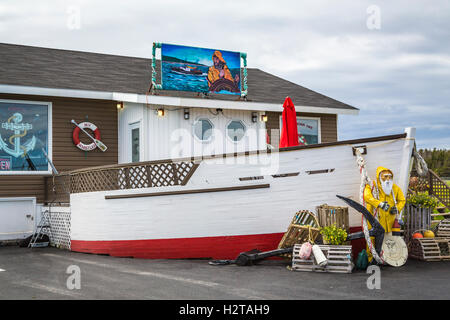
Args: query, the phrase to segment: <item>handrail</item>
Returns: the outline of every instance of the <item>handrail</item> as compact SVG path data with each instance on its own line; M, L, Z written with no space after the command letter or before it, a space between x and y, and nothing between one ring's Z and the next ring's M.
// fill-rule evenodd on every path
M424 177L417 176L415 182L410 185L408 190L410 193L428 191L429 194L437 198L446 208L450 209L450 188L433 170L429 169L427 175ZM412 177L416 175L412 175Z
M450 188L446 183L445 181L441 179L442 178L438 176L435 172L430 169L429 170L430 174L434 176L433 177L437 179L438 180L450 190Z
M319 148L324 147L344 145L350 145L391 140L402 139L407 137L406 133L399 134L356 139L330 142L301 146L289 147L277 149L265 149L230 153L206 155L191 156L181 158L156 160L141 162L122 164L105 165L101 166L90 167L64 172L70 174L81 172L89 172L106 169L111 169L128 167L132 167L136 165L149 165L166 163L189 162L200 162L204 160L208 160L235 157L240 156L263 155L281 152L286 152L298 150Z
M102 191L126 189L144 188L179 185L185 185L194 173L202 160L211 159L217 159L240 156L258 155L307 149L343 145L350 145L380 141L401 139L406 137L406 134L400 134L386 136L331 142L312 145L284 148L277 150L256 150L217 155L195 156L176 159L170 159L121 164L106 165L86 168L63 172L57 175L46 178L46 193L47 203L56 198L60 197L67 201L71 193Z
M450 209L450 188L445 181L442 180L435 172L430 169L429 170L429 177L430 185L429 192L435 196L438 200L444 204L444 206Z

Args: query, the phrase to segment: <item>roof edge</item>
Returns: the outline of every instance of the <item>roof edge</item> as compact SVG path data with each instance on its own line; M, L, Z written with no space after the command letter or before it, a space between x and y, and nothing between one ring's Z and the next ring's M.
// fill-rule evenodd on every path
M260 102L238 101L192 98L174 97L127 93L84 90L72 89L63 89L13 85L4 85L0 84L0 93L9 94L35 95L44 96L105 100L145 104L182 107L213 108L232 109L258 111L266 111L281 112L283 101L278 104ZM333 114L340 114L355 115L359 114L359 109L331 108L298 105L295 107L297 112Z

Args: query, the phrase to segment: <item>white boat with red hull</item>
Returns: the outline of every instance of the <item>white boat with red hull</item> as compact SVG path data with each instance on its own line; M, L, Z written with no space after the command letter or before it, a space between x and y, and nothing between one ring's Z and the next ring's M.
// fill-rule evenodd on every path
M368 172L373 174L379 165L390 168L394 173L394 182L406 191L408 183L412 153L414 145L414 129L407 129L405 134L387 136L281 149L197 158L145 162L122 165L100 167L74 171L59 177L64 180L70 177L71 234L71 250L115 256L158 259L169 258L198 258L233 259L241 252L255 249L266 251L276 248L295 212L306 209L314 212L316 206L326 203L330 205L343 205L337 194L359 201L360 174L354 153L354 147L363 148ZM361 214L350 208L350 227L361 227Z

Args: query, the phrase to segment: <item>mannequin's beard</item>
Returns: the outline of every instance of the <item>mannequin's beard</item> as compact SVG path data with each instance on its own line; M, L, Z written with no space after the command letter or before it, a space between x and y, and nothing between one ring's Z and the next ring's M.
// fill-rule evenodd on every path
M390 194L392 190L393 184L392 180L389 180L385 181L381 181L381 185L383 192L387 195L389 195Z

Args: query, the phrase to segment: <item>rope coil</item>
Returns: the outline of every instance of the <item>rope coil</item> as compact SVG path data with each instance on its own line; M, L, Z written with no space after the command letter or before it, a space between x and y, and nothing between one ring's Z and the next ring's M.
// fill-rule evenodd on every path
M364 190L367 185L371 186L375 186L369 177L367 173L365 160L364 159L359 148L355 148L355 153L357 156L357 163L359 167L361 176L361 180L359 197L360 203L365 206L364 195ZM367 220L363 215L363 230L365 239L371 253L374 259L380 264L385 264L384 260L379 256L374 247L370 238ZM378 198L379 197L377 188L373 188L374 197ZM378 213L378 209L375 210L375 217Z

